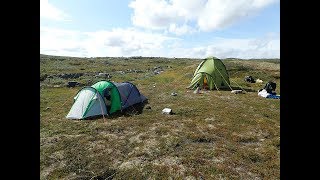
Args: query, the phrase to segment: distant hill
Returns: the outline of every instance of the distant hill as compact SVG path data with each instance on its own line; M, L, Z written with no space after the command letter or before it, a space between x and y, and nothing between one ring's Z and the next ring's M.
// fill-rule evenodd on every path
M122 59L126 60L127 59L191 59L189 60L196 59L202 59L200 58L178 58L174 57L170 58L162 57L146 57L140 56L122 57L81 57L63 56L58 56L52 55L40 54L40 59L60 59L98 59L109 58ZM221 60L256 60L273 61L280 61L280 59L278 58L274 58L270 59L266 58L255 59L255 58L248 59L234 58L224 58Z

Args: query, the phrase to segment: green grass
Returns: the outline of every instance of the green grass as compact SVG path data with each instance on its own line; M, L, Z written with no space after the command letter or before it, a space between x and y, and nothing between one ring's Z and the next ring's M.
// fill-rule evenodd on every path
M200 94L193 94L192 90L186 89L200 60L194 59L159 58L147 57L125 58L81 58L59 57L40 55L40 75L50 75L80 72L93 73L106 72L113 75L111 80L120 82L125 81L132 81L148 99L150 109L144 109L141 114L120 115L92 120L79 121L69 120L65 118L72 105L74 96L81 87L70 88L64 87L53 87L55 81L62 85L67 83L68 79L54 79L41 81L40 100L40 171L41 179L183 179L191 178L218 179L280 179L280 100L260 98L257 94L257 90L263 87L267 81L274 80L277 84L276 93L280 94L280 68L279 60L245 60L229 59L224 61L229 73L232 86L236 87L236 83L245 89L250 90L245 94L233 94L228 91L207 91ZM251 75L264 81L260 84L256 83L250 84L243 81L245 75ZM89 83L99 81L93 76L89 75L75 80ZM171 115L164 115L160 112L166 107L171 108L175 114ZM124 74L116 73L116 71L125 71L128 69L142 70L142 73L130 72ZM161 66L165 71L154 76L153 69ZM176 92L178 96L171 96L171 92Z

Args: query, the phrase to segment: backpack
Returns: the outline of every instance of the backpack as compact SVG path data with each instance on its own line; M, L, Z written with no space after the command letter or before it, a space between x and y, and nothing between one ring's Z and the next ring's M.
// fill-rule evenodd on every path
M245 76L244 80L247 82L254 83L255 81L252 76Z
M269 81L265 86L264 88L267 92L271 94L276 94L272 91L275 91L276 87L276 83L275 83L271 81Z

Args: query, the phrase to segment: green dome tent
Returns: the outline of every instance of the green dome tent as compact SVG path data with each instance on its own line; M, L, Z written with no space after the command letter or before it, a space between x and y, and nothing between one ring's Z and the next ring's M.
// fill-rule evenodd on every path
M200 88L204 88L206 87L211 90L215 88L217 89L230 87L230 85L229 76L225 66L221 60L217 58L213 57L208 57L201 62L194 73L192 80L188 88L193 89L195 89L198 84Z
M66 117L68 119L83 119L94 116L101 115L109 115L117 111L121 111L135 104L144 102L147 98L140 93L136 86L131 83L127 82L119 83L107 81L100 81L89 87L85 87L79 90L77 94L74 98L74 103ZM105 99L106 95L109 95L111 104L108 107Z
M109 92L111 96L111 102L112 100L111 109L110 107L109 112L110 114L116 112L117 110L121 110L121 101L118 89L116 87L112 82L106 81L100 81L98 82L91 86L91 87L95 88L102 96L104 93L104 91L108 89Z

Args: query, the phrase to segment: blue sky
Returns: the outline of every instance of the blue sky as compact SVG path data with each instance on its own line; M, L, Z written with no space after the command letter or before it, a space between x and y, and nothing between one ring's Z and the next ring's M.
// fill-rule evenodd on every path
M278 0L159 0L64 0L40 0L40 53L54 55L83 57L146 56L177 57L204 58L208 56L213 56L221 58L227 58L234 57L247 59L252 58L280 58L280 4Z

